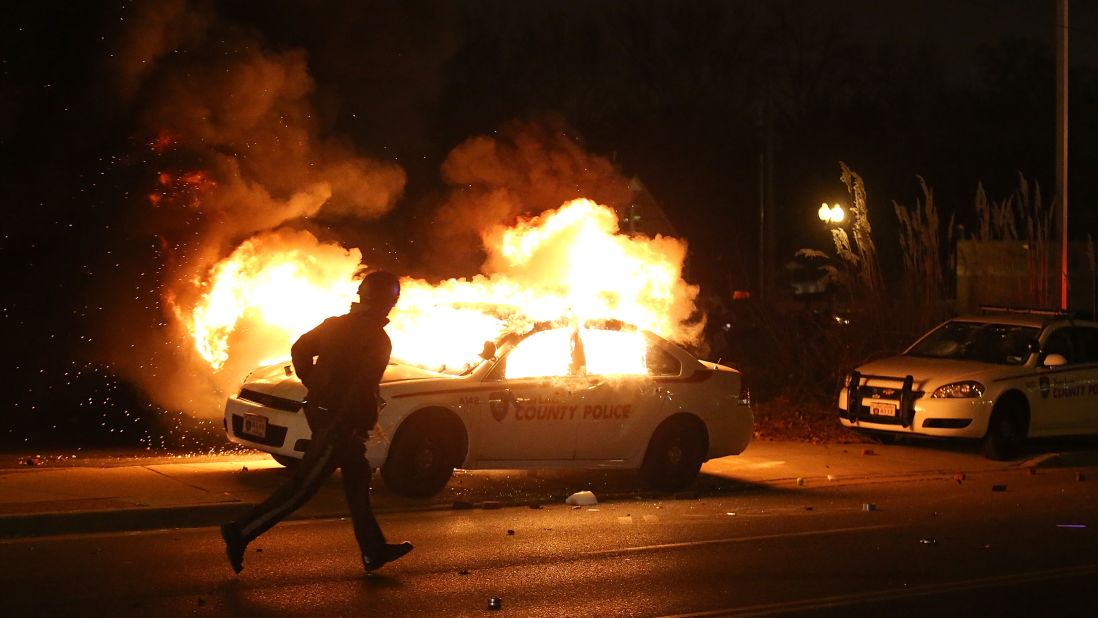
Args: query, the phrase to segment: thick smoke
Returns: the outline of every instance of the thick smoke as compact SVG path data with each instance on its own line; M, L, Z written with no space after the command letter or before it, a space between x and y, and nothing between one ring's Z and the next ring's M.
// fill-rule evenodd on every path
M164 322L156 333L141 335L116 329L107 359L142 385L160 405L206 414L217 413L222 397L210 371L185 343L188 337L178 317L188 314L203 292L210 268L248 238L287 226L300 227L305 219L318 215L350 215L367 219L386 214L404 190L405 174L401 167L362 156L346 143L320 134L312 99L314 86L303 51L269 49L255 33L224 22L208 10L194 9L182 0L139 3L119 41L115 67L119 95L138 117L137 133L149 146L150 190L136 226L158 238ZM121 311L114 321L125 320Z
M505 125L492 136L476 136L453 148L442 166L443 179L454 188L445 204L438 210L432 231L437 261L450 276L478 270L485 256L480 250L482 232L495 226L512 224L521 216L535 215L577 198L586 197L598 203L618 208L628 203L634 197L628 181L609 159L587 152L560 118L545 117L531 121L514 121Z

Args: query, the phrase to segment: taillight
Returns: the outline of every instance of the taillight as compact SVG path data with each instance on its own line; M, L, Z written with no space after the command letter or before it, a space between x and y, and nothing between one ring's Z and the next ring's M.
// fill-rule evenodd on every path
M740 390L738 399L740 404L750 406L751 404L751 393L750 388L746 380L745 381L741 374L740 385Z

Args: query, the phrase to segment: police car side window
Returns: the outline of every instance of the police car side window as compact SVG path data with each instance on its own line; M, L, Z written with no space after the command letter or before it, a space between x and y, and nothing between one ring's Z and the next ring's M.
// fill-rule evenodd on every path
M678 376L681 372L681 364L673 355L656 345L650 345L647 350L646 357L647 365L649 374L655 376Z
M1042 360L1052 354L1057 354L1061 355L1066 359L1068 364L1076 362L1072 350L1072 344L1068 328L1061 328L1051 333L1045 342L1042 351Z
M1072 331L1076 362L1085 363L1094 363L1098 362L1098 329L1091 327L1072 327Z

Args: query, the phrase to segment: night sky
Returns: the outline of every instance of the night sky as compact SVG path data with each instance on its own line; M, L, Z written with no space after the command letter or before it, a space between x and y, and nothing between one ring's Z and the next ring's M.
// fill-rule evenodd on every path
M1056 5L1052 0L720 2L167 2L7 2L0 32L0 196L4 212L0 251L5 275L0 320L6 339L3 370L9 394L0 441L22 446L53 435L102 437L130 417L142 444L158 446L161 431L130 375L155 370L173 350L149 343L165 326L164 290L255 232L286 226L362 249L368 262L426 278L471 275L480 259L473 227L540 211L582 194L619 207L627 179L640 177L691 248L690 278L707 296L754 288L757 282L759 158L768 128L773 136L779 263L801 247L830 248L814 212L821 202L847 199L838 177L840 160L863 176L884 268L896 267L894 200L908 205L920 196L917 174L933 187L938 208L971 229L975 188L981 181L992 199L1005 199L1017 186L1019 173L1039 184L1047 202L1054 194L1055 130L1054 52ZM1071 8L1071 236L1081 241L1098 232L1098 182L1098 6L1078 1ZM331 196L315 196L317 181L331 184ZM510 196L504 208L492 201L502 189Z

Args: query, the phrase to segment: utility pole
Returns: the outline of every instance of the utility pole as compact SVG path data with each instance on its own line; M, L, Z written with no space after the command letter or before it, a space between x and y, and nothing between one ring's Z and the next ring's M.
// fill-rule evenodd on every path
M1057 138L1056 171L1057 194L1061 208L1061 235L1060 298L1061 310L1067 311L1069 286L1068 267L1068 130L1069 43L1068 20L1068 0L1057 0L1057 69L1056 78L1057 100Z

